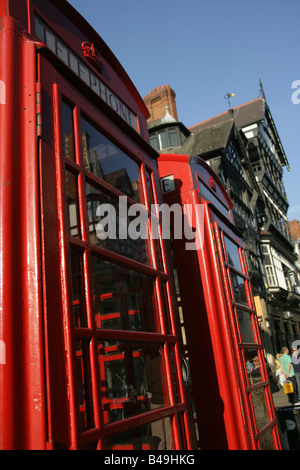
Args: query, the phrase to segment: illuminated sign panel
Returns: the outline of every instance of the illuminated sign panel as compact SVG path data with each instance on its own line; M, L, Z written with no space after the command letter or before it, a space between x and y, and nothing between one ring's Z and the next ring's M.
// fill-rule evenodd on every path
M65 43L42 21L39 17L35 16L35 33L60 60L66 65L84 82L124 120L138 132L137 117L92 71L83 61L79 59Z

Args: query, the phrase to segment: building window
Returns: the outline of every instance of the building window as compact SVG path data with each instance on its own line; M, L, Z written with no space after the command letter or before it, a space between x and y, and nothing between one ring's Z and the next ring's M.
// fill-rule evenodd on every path
M262 167L260 162L258 163L256 163L252 164L252 168L254 172L254 173L258 173L262 171Z
M230 142L224 154L227 159L231 164L237 171L242 177L244 177L243 170L240 161L239 157L235 148L231 141Z
M269 266L266 266L266 272L268 285L269 287L274 286L276 285L275 280L274 272L273 267Z
M159 149L157 137L157 135L155 134L150 136L150 144L157 152Z
M158 133L159 147L161 149L167 148L168 147L168 143L167 134L166 130L165 130Z
M170 128L172 129L168 129L168 132L170 144L171 147L178 146L179 146L178 137L177 132L175 128Z
M287 289L288 291L292 291L292 288L288 274L288 271L284 269L285 282L286 282Z
M175 147L181 145L181 141L178 132L177 128L173 127L174 128L165 129L161 131L159 131L155 133L150 136L150 143L153 148L158 151L171 147Z

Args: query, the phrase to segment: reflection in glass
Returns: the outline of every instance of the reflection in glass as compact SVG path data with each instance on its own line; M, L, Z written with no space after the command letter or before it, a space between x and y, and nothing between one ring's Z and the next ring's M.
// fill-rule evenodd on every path
M105 424L134 416L138 414L157 409L169 404L168 387L167 388L164 360L161 354L160 345L141 343L113 341L106 340L98 343L98 351L101 385L102 385L103 407ZM152 429L152 436L157 436L162 445L167 446L166 441L161 434L161 430L154 426ZM130 439L132 439L131 433L129 433ZM170 433L167 440L169 441Z
M149 204L149 208L150 210L151 206L155 204L151 179L151 173L147 171L146 172L146 177L147 191Z
M179 385L179 381L176 368L176 364L174 347L172 346L170 349L170 365L171 369L173 372L173 383L174 399L176 403L178 403L182 401L181 399L181 395ZM183 378L187 378L188 374L188 363L183 361L182 357L181 359L181 371L183 375Z
M79 415L79 419L80 429L82 432L93 427L94 427L94 422L93 409L91 387L90 360L89 362L89 346L88 342L82 341L76 341L76 368L78 384Z
M170 417L154 422L149 425L145 425L131 429L126 431L106 438L105 443L106 449L125 450L172 450L173 446ZM156 425L162 421L164 422L167 430L168 437L168 445L164 444L165 441L159 437L155 428Z
M257 354L257 350L249 348L244 350L246 363L246 366L249 382L251 385L256 383L262 380L261 374L261 370Z
M140 202L140 192L141 188L140 184L139 165L131 158L86 120L82 116L81 121L83 156L84 165L87 170L91 172L137 202Z
M240 271L241 271L241 266L239 256L238 246L233 243L229 238L228 239L224 233L225 251L226 249L226 251L228 263Z
M259 439L260 446L261 450L275 450L274 441L272 434L272 429L270 429L264 433Z
M267 411L265 395L263 387L257 389L252 391L251 394L254 411L257 427L258 431L259 430L269 422L268 412Z
M76 237L80 237L79 211L78 199L77 178L75 174L67 170L66 173L66 188L68 211L69 225L70 235Z
M82 253L74 248L71 248L71 265L72 287L72 297L73 309L74 327L85 327L87 323L86 320L85 297L84 281L83 260Z
M129 269L111 263L96 257L92 257L92 273L93 293L96 323L97 328L119 329L154 332L156 331L155 321L158 317L157 310L157 305L155 300L154 281L152 278Z
M119 204L119 199L110 197L91 184L86 184L86 195L89 230L90 239L91 243L95 244L109 250L145 264L151 264L151 259L148 239L139 238L135 240L128 236L128 227L130 227L131 218L127 214L127 203L124 196L121 203L125 205L123 209ZM104 204L109 206L105 208Z
M151 228L152 238L154 246L154 250L157 263L157 269L163 271L163 262L161 245L159 231L159 217L157 217L157 215L152 212L151 217Z
M73 110L70 105L63 101L62 104L62 125L63 129L64 149L64 156L72 160L75 160L75 148L74 144L73 123Z
M248 305L245 290L245 282L243 278L239 276L234 272L230 270L230 273L232 284L234 301L243 305Z
M171 333L172 329L170 319L169 310L169 306L167 292L167 288L166 283L162 282L161 285L161 297L163 313L165 326L166 328L166 332L167 334Z
M255 342L252 328L252 324L251 317L252 319L252 314L246 311L240 309L236 309L236 318L237 316L240 331L241 337L242 342L247 343L251 343Z

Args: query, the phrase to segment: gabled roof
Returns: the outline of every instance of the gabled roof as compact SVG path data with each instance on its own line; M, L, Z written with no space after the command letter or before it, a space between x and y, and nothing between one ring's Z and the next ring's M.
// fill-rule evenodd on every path
M238 129L249 126L252 124L260 122L266 117L273 132L276 138L276 147L282 166L286 165L289 170L289 164L287 159L281 142L273 119L269 108L264 97L261 97L254 100L227 111L212 118L195 125L189 128L192 133L196 133L203 129L223 123L233 118L235 124Z
M237 128L241 128L263 120L265 113L265 101L262 97L227 111L212 118L195 125L189 128L190 131L194 133L204 128L209 127L213 125L219 124L230 119L234 119Z
M193 155L201 155L208 154L212 152L221 151L225 149L227 145L229 139L231 135L234 130L234 123L232 119L231 119L224 122L201 129L197 132L189 136L184 142L182 146L173 148L171 152Z

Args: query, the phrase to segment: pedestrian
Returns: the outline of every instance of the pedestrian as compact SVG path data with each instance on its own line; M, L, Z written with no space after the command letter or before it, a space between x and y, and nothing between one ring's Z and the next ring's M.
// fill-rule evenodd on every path
M297 386L298 402L300 402L300 350L296 349L298 348L293 347L292 350L292 360Z
M282 389L284 384L285 378L282 365L281 366L280 360L281 354L278 353L276 356L276 370L275 375L278 381L279 386L280 386Z
M285 346L284 346L281 351L282 354L280 358L280 362L283 368L284 375L286 380L292 382L293 386L293 393L291 393L287 394L288 399L290 404L295 404L297 401L297 391L296 393L297 386L292 360L289 354L289 349Z
M249 375L251 374L254 367L252 363L251 363L249 359L246 363L247 371Z

